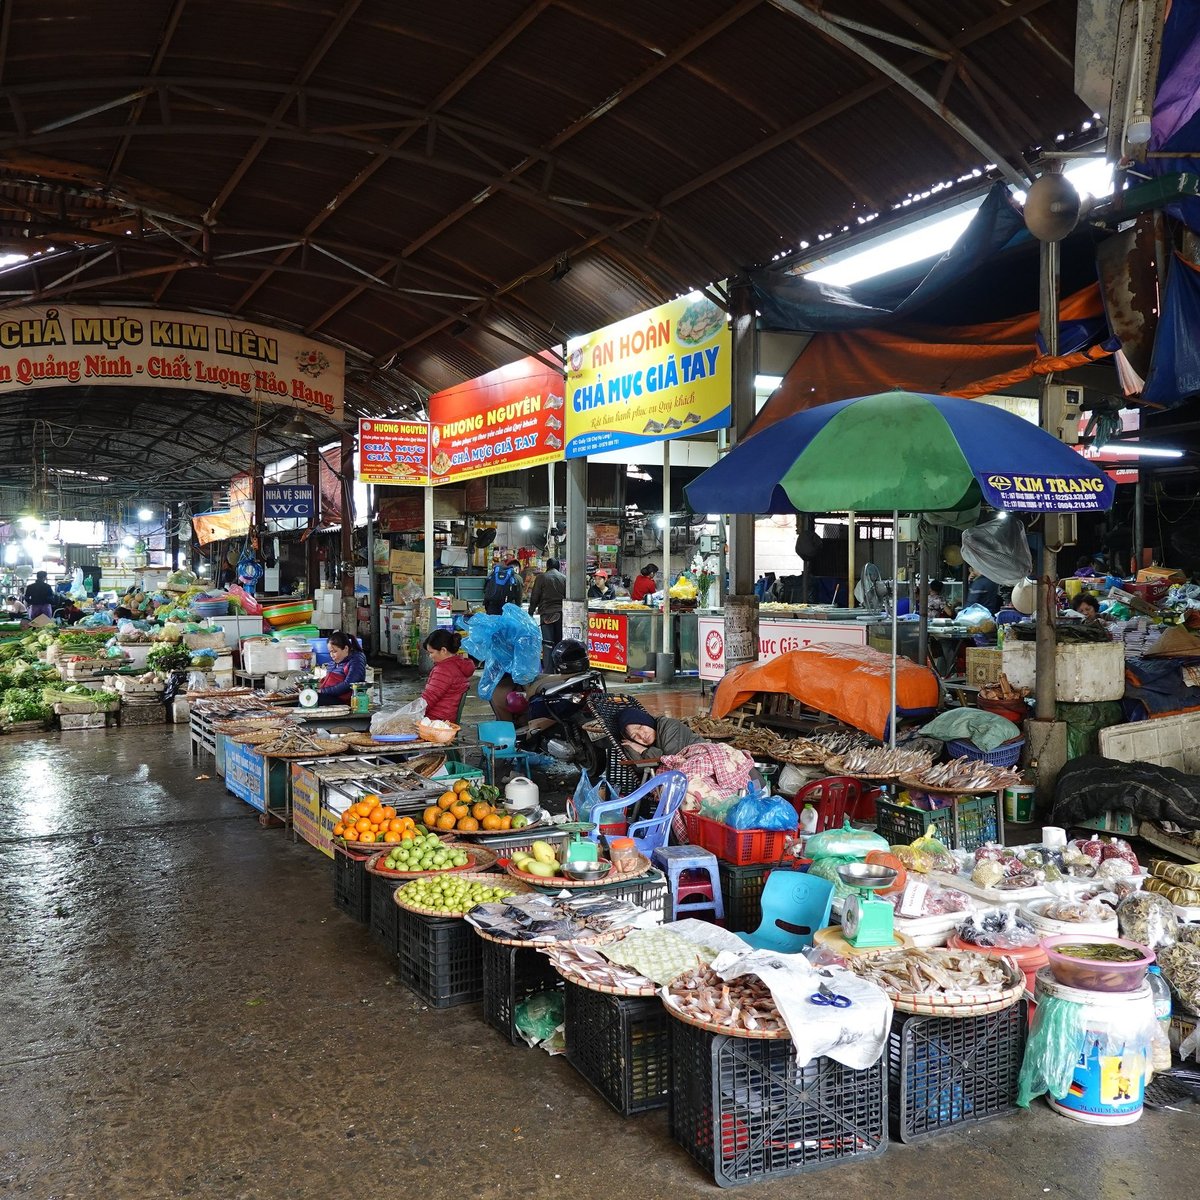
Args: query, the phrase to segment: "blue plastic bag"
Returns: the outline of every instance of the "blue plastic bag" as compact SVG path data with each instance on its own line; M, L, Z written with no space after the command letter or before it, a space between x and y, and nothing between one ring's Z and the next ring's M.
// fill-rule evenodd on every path
M500 678L507 674L518 684L529 683L540 674L542 649L541 628L525 610L514 604L506 603L500 615L478 614L467 621L468 636L462 647L470 657L485 662L477 691L481 699L489 701Z
M744 796L735 803L726 816L726 824L737 829L760 829L784 831L797 829L799 817L791 803L780 797L764 795L756 783L751 782Z
M616 797L618 793L613 789L606 776L602 774L594 784L590 779L588 771L585 767L582 771L569 806L569 812L574 820L581 822L591 822L594 808Z

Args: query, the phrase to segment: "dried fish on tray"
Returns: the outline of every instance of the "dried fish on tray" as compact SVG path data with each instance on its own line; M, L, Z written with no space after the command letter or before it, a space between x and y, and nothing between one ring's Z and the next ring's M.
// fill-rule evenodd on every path
M677 976L663 993L664 1004L679 1019L709 1030L735 1036L758 1038L787 1038L788 1030L767 985L755 975L745 975L727 982L699 961L697 967Z
M926 769L904 772L902 780L906 785L920 789L952 793L978 792L983 793L999 791L1022 782L1021 773L1011 768L1001 767L982 761L962 757Z
M771 756L779 761L797 766L822 766L828 757L828 753L816 743L806 738L798 737L787 741L784 746L773 751Z
M300 757L313 757L344 753L348 748L340 738L320 737L314 736L297 727L290 727L281 731L278 737L269 742L257 745L255 749L264 756L285 758Z
M686 722L693 732L703 738L712 740L733 738L742 732L742 728L729 720L723 719L716 719L703 715L689 717Z
M631 969L611 962L596 950L578 943L567 942L546 947L541 950L551 961L558 973L570 982L589 989L624 996L649 996L657 994L657 984Z
M875 779L884 779L918 774L928 769L932 764L932 755L928 752L879 746L853 749L842 756L837 756L827 759L826 766L833 773Z
M889 995L898 1009L908 1012L966 1016L998 1011L1018 1001L1025 990L1024 976L1011 960L994 957L971 951L935 949L902 948L852 957L846 964L856 975L875 984Z
M878 748L880 744L877 740L860 731L848 729L832 729L812 734L810 740L824 749L827 756L842 756L851 751L864 748Z

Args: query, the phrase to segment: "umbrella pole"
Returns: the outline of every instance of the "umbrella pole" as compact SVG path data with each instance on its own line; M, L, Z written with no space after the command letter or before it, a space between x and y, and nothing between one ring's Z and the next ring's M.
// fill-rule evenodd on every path
M898 572L899 566L898 511L893 511L893 575L891 629L891 638L892 658L890 676L890 701L889 744L893 749L896 744L897 698L898 615Z

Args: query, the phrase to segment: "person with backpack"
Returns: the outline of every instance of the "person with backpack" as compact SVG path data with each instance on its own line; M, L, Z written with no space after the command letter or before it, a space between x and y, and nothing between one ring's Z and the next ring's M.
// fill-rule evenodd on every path
M488 575L483 592L484 611L490 615L501 615L505 603L521 604L523 592L521 581L517 573L519 563L513 559L502 565L498 563Z

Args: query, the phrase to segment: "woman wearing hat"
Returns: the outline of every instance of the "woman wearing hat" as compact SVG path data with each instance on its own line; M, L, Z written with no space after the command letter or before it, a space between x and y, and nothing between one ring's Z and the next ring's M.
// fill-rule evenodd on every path
M600 569L596 571L588 591L588 598L609 601L616 598L616 592L610 583L607 570Z
M703 741L685 722L677 718L664 716L657 718L636 704L621 708L617 720L618 734L634 760L658 759L666 755L677 754L687 746Z

